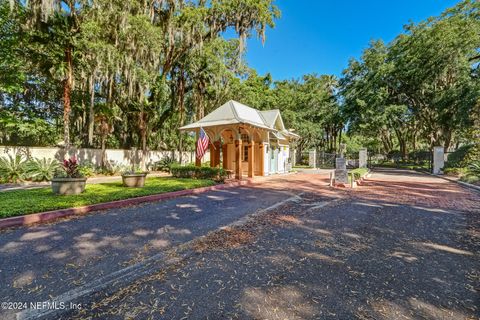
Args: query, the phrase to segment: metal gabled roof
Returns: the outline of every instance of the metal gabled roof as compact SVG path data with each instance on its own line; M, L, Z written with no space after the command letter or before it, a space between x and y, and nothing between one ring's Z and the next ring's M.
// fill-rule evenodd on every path
M279 131L284 131L285 129L284 123L279 110L277 109L272 109L274 110L259 111L263 116L268 126ZM280 128L276 128L276 123L279 118L280 122Z
M194 123L181 127L180 130L190 130L202 127L207 127L223 125L242 124L246 124L265 129L271 129L261 112L255 109L233 100L231 100L213 111L198 121Z

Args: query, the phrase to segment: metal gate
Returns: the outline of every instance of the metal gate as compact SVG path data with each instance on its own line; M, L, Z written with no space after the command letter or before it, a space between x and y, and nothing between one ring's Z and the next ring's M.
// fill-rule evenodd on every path
M336 154L334 153L327 153L323 151L319 151L318 153L317 151L317 158L316 162L317 164L317 168L327 169L331 169L335 168L335 162Z

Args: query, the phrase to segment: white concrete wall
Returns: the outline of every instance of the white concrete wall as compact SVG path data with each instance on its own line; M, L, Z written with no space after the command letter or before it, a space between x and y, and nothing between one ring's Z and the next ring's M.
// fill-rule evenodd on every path
M281 173L285 173L286 171L286 167L288 159L288 146L280 146L280 148L278 152L278 159L277 168L278 168L277 172Z
M269 175L270 159L269 155L269 151L268 151L270 147L268 143L264 143L264 149L263 147L264 153L264 176Z
M359 168L366 168L368 163L368 156L367 149L365 148L361 148L359 151Z
M96 166L101 166L101 149L71 148L68 150L62 148L42 147L18 147L0 146L0 157L5 156L8 154L13 155L17 152L21 152L23 154L33 158L47 158L56 159L60 161L74 155L79 159L80 163L89 161ZM106 152L107 161L109 161L115 165L126 165L139 164L142 153L141 151L116 149L107 149ZM147 151L145 162L148 166L159 160L168 156L172 157L172 151ZM194 152L184 152L182 162L186 163L195 162L195 156ZM208 150L202 159L202 163L210 160L210 154ZM179 152L175 151L175 157L178 161L179 156Z
M442 174L443 167L445 162L444 149L442 146L438 146L433 148L433 174Z

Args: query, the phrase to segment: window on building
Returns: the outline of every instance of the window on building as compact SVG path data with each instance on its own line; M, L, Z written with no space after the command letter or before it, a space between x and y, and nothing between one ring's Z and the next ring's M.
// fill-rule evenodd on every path
M242 156L243 161L248 161L248 149L249 139L250 141L248 134L241 134L241 138L243 146L243 158Z

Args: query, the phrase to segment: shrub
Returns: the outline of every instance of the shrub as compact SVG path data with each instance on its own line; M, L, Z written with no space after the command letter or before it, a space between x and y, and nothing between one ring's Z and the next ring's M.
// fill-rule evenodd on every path
M27 162L26 167L26 176L34 181L49 181L54 177L55 173L60 167L59 162L53 159L48 158L39 159L38 157Z
M109 170L110 175L118 175L129 170L130 166L121 164L115 164L117 165L112 165L110 169Z
M87 177L87 178L90 177L94 176L96 172L96 168L95 167L90 161L85 161L80 165L78 166L78 170L82 176Z
M473 162L469 165L468 170L469 174L475 175L476 176L480 176L480 160L478 161Z
M468 168L460 167L459 168L455 167L447 167L443 169L444 174L448 175L459 176L463 176L467 174Z
M146 170L142 170L139 166L135 166L135 165L131 167L125 166L122 167L121 172L122 175L137 174L148 173Z
M6 157L0 157L0 179L4 181L9 182L17 183L17 182L25 179L25 171L27 162L19 153L14 156L9 155Z
M349 172L352 176L353 174L353 179L356 180L360 179L362 176L368 172L368 169L366 168L359 168L352 170Z
M448 168L456 168L465 167L467 166L469 161L472 157L472 152L473 154L475 150L474 145L466 145L459 148L453 152L448 155L447 162L445 163L445 167Z
M473 175L469 174L469 175L464 176L460 178L461 181L472 184L479 184L480 182L480 176Z
M55 172L55 177L79 178L83 177L82 173L79 170L79 165L77 160L75 156L73 156L69 159L63 161L62 165L61 170L57 170L56 174Z
M427 150L416 150L411 152L408 154L408 158L411 162L412 161L417 164L420 163L430 160L431 154L431 152Z
M170 157L166 157L154 163L154 167L153 165L154 170L170 173L171 171L170 167L175 164L179 164L178 163L174 158Z
M119 164L112 164L104 168L100 168L100 170L97 170L97 172L105 175L112 176L118 175L126 171L130 168L130 166Z
M219 182L223 182L227 176L227 172L223 168L201 167L191 166L193 165L184 166L173 164L170 169L173 177L182 178L206 179L210 179Z
M391 150L387 155L387 159L391 160L395 160L397 161L401 159L402 157L402 155L400 151L398 150Z

